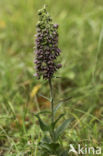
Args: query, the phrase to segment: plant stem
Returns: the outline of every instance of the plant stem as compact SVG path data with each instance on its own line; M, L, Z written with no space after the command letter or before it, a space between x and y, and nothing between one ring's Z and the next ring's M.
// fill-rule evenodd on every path
M50 99L51 105L52 117L52 124L54 121L54 102L53 95L52 82L50 77L49 81L50 91Z
M54 103L53 92L52 83L52 79L50 77L49 81L50 91L50 95L51 109L51 113L52 117L51 119L51 123L53 126L54 120ZM55 141L54 128L52 127L52 137L51 135L53 142Z

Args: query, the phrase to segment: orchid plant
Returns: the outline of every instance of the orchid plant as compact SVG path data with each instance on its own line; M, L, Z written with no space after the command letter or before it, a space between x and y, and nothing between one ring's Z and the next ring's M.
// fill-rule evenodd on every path
M42 120L40 115L46 112L39 112L35 115L39 121L40 126L41 130L45 133L44 137L40 143L40 150L42 150L42 156L56 155L59 156L66 156L68 155L61 145L59 140L61 135L70 123L71 121L71 119L66 119L58 128L57 125L58 121L65 115L64 113L59 115L55 120L55 115L61 104L58 104L56 107L54 104L53 88L52 81L53 77L54 79L54 74L58 69L62 67L62 65L58 63L57 58L60 55L61 51L58 47L58 40L59 36L58 31L59 26L58 24L54 24L52 23L52 19L47 10L46 6L45 6L40 10L38 11L39 21L37 24L37 34L34 36L36 37L35 42L36 46L35 47L35 59L34 61L36 69L36 73L33 75L39 79L42 77L45 80L47 80L50 88L50 97L51 107L51 111L49 111L51 117L51 121L48 125Z

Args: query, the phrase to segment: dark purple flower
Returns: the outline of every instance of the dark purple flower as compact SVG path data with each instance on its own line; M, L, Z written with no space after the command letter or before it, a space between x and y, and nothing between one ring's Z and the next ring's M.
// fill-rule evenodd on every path
M53 26L54 28L58 28L60 26L58 24L54 24Z
M36 56L34 63L36 64L36 72L35 76L39 78L40 78L42 75L44 79L48 79L52 78L54 73L62 66L61 64L57 64L56 61L57 57L59 56L61 51L58 47L58 24L52 24L52 20L48 13L47 12L45 7L39 11L38 14L40 18L38 19L40 19L37 25L37 33L35 42L36 44L36 48L35 52Z
M62 67L62 65L61 64L57 64L57 67L58 69Z

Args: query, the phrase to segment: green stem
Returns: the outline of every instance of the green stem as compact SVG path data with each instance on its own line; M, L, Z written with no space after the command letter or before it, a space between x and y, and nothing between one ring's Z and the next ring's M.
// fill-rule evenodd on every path
M49 81L50 91L50 97L51 107L52 119L51 123L52 122L53 125L54 121L54 101L53 94L52 81L50 77ZM54 140L54 129L52 129L53 138Z

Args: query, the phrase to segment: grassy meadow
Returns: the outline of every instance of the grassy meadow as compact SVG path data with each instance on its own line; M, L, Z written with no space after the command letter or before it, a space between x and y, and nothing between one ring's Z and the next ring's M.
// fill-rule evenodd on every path
M65 112L66 114L64 118L72 117L75 118L62 137L62 143L64 147L69 149L69 144L73 144L76 148L79 143L83 147L85 145L102 148L102 156L103 154L103 0L55 0L57 1L49 0L0 0L0 156L40 156L39 147L39 142L43 135L39 127L38 122L34 115L37 111L50 109L50 102L43 96L49 97L49 89L48 82L41 79L38 80L32 76L35 72L34 67L34 35L36 31L35 27L38 20L37 10L41 8L44 4L48 4L48 10L53 18L53 22L58 23L59 25L59 46L62 51L59 61L63 66L56 74L56 76L61 77L53 80L53 88L55 95L55 103L65 98L72 97L71 99L63 104L62 109L59 109L58 113ZM45 116L41 117L48 123L48 118L46 114Z

